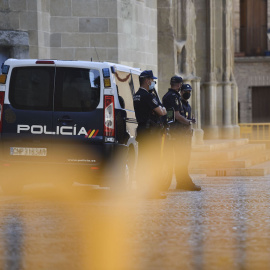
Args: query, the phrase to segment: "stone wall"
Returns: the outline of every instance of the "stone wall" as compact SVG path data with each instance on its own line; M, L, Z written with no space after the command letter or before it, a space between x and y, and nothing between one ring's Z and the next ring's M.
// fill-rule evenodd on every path
M164 94L169 86L170 77L175 74L182 76L185 82L191 84L193 88L191 101L195 114L197 114L198 123L195 129L201 134L201 126L205 132L206 138L235 138L239 137L239 129L236 116L237 106L237 89L233 75L234 61L233 34L233 11L232 0L158 0L158 39L159 75L160 93Z
M28 57L33 58L47 58L69 60L86 60L115 62L129 65L143 69L153 69L156 75L157 73L157 7L156 0L6 0L0 2L0 30L10 32L8 31L26 32L29 38L28 47L29 53ZM20 54L10 56L20 58Z
M84 0L58 0L56 1L50 1L50 57L55 58L75 60L91 60L91 58L95 61L118 61L118 54L117 11L117 0L92 0L88 1Z
M183 1L175 0L158 0L158 39L159 79L159 91L164 95L169 86L170 78L174 75L178 75L189 81L191 78L196 76L196 69L195 65L196 59L196 53L195 49L196 43L196 15L194 3L192 0L181 0Z
M192 92L191 100L190 100L197 122L194 126L194 134L193 138L195 143L202 143L203 137L203 132L201 128L201 110L200 87L200 79L196 73L196 42L197 34L196 29L197 25L196 22L197 14L195 10L195 4L193 0L158 0L158 48L159 90L160 96L163 96L167 91L170 86L170 78L175 75L181 76L185 83L191 84L193 89Z
M196 50L196 73L201 79L201 99L202 115L201 117L202 127L205 133L205 138L235 138L239 137L239 129L236 116L237 106L237 101L235 99L237 88L234 78L234 58L233 35L233 11L232 0L206 0L208 1L195 0L195 9L197 17L196 22L196 31L197 35Z
M157 42L158 44L157 35L157 0L122 0L118 2L118 14L117 18L118 30L118 51L119 55L118 58L120 63L143 69L152 69L156 75L158 74L157 59Z
M270 57L248 57L240 58L240 57L235 59L235 76L239 90L240 116L240 123L252 123L252 87L259 86L266 86L270 87Z
M239 28L240 30L240 0L233 0L234 12L233 17L234 15L234 30L235 46L235 50L236 52L240 52L240 41L239 37L240 33ZM270 0L266 0L267 2L267 29L270 29ZM270 41L268 38L268 50L270 50Z
M239 123L252 123L252 87L261 86L270 86L270 61L269 57L235 57L235 77L239 90L239 96L238 94L240 112L239 110ZM234 0L234 27L235 37L237 37L237 32L240 27L240 0ZM270 0L267 0L267 28L270 29ZM235 52L240 52L239 40L235 40ZM268 40L268 50L270 50L270 40Z

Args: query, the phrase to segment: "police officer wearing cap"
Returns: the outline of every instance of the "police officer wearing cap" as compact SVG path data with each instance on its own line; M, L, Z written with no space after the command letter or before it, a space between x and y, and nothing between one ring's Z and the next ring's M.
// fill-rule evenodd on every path
M192 142L192 138L193 132L192 133L188 132L182 132L182 137L181 142L182 146L181 148L184 152L185 153L185 157L180 164L180 166L181 178L184 179L179 186L183 188L184 189L192 189L197 191L201 190L201 187L194 184L188 172L188 168L190 160ZM181 99L182 110L181 113L185 118L189 120L193 123L196 123L196 121L192 116L192 110L190 105L188 101L190 99L191 95L192 88L190 84L183 84L180 91Z
M189 84L183 84L180 91L182 109L182 115L186 117L187 119L191 119L193 121L195 120L190 118L192 118L191 111L191 107L188 101L188 100L191 96L191 92L192 88Z
M152 90L155 86L155 81L153 80L158 78L153 75L152 70L146 70L141 73L139 77L140 83L140 87L133 97L134 108L137 122L138 122L137 135L137 141L139 142L144 137L152 133L153 129L158 128L159 124L159 117L166 115L167 112L165 108L160 104L155 96L148 91Z
M171 88L169 88L168 92L164 95L162 100L164 105L167 109L173 108L175 112L175 122L171 126L170 130L171 130L172 139L174 154L174 167L175 175L177 183L176 189L182 189L186 190L197 191L201 190L201 188L194 184L188 173L188 165L190 157L191 142L192 134L192 130L191 126L193 121L191 118L191 108L188 103L184 103L189 105L184 108L183 101L184 97L181 98L180 91L183 86L183 81L181 77L177 76L173 76L170 81ZM186 149L185 144L190 142L190 148Z
M165 108L160 104L155 96L148 91L152 90L155 86L155 81L153 80L158 78L153 75L152 70L145 70L140 74L139 79L140 83L140 87L133 97L134 108L137 122L138 124L137 131L137 135L136 139L138 143L138 165L137 170L139 173L144 172L147 179L143 180L148 185L147 189L149 190L151 185L151 192L147 196L155 198L161 198L159 190L155 189L153 183L154 179L150 179L154 175L155 159L160 151L161 129L160 117L165 116L167 112Z

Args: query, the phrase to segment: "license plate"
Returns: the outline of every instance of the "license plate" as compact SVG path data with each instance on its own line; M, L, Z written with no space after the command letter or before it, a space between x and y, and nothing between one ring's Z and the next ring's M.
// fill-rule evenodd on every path
M17 156L47 156L47 148L34 148L16 147L11 147L10 150L10 155Z

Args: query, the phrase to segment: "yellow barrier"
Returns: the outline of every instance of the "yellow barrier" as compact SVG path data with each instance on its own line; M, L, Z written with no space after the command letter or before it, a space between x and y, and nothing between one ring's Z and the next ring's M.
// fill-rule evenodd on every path
M260 141L270 141L270 123L243 123L239 124L240 128L240 132L241 138L247 138L251 140Z

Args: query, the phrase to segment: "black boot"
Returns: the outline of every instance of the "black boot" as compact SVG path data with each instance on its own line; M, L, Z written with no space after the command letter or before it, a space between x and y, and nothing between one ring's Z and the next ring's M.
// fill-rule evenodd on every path
M201 187L193 183L191 179L183 181L180 182L177 182L176 189L186 190L191 191L200 191L201 189Z

